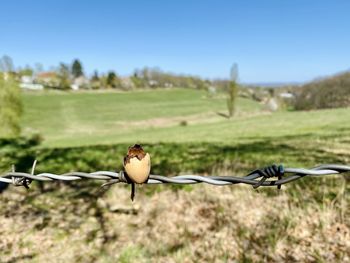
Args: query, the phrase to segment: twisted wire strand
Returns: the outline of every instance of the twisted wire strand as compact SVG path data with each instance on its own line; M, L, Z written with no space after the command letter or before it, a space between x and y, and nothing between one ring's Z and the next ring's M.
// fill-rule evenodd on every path
M279 188L283 185L297 180L307 176L324 176L350 172L350 165L323 164L310 169L300 168L285 168L281 165L278 166L274 165L255 170L243 177L231 176L215 176L185 175L181 175L169 177L158 175L150 175L146 184L193 184L204 183L219 186L238 184L246 184L251 185L255 188L262 186L276 186ZM45 173L33 174L37 162L34 162L31 173L15 172L14 167L11 171L0 176L0 182L11 184L15 186L23 186L27 187L33 180L46 182L47 181L67 181L86 180L90 179L107 181L103 186L119 183L130 183L125 172L99 171L90 173L80 172L72 172L61 174ZM271 180L272 177L278 177L274 180Z

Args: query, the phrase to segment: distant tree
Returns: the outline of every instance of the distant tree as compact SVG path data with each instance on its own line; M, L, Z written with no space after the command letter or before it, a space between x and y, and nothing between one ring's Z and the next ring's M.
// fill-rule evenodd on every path
M117 75L114 71L109 71L107 75L106 81L107 87L112 88L120 88L122 87L121 82L121 81Z
M135 74L131 77L130 78L132 82L134 87L139 88L144 88L145 86L144 87L144 83L143 79L139 78L137 74Z
M0 129L0 137L14 137L20 135L20 127L19 122L22 111L22 107L20 93L20 89L18 84L12 76L6 76L6 79L4 73L0 73L0 124L1 122Z
M150 74L152 74L151 69L147 68L149 67L144 67L141 71L141 75L143 79L147 81L150 80Z
M0 71L5 72L14 72L14 65L11 57L10 57L6 55L4 55L0 60Z
M71 85L70 78L70 72L69 67L67 64L61 63L60 64L58 71L58 79L59 81L58 88L65 90L71 89L70 88L70 83Z
M19 68L17 71L18 75L23 76L32 76L34 71L28 64L26 67L20 70Z
M93 76L91 78L91 88L94 89L100 89L103 82L100 78L98 73L97 70L95 70Z
M76 78L77 78L84 75L83 70L83 68L81 62L77 59L76 58L73 62L71 72L73 77Z
M228 108L229 118L232 118L235 112L236 102L238 91L238 83L237 85L238 78L238 66L235 62L231 68L229 85L228 90L227 106Z
M93 81L99 81L100 79L99 75L97 70L95 70L91 79Z
M115 82L116 76L115 72L111 71L109 72L108 72L107 76L107 80L106 80L108 88L109 87L110 87L114 88L115 86Z
M184 75L180 75L163 71L159 68L155 67L152 68L148 67L143 67L145 68L135 70L133 76L129 78L131 79L135 87L141 88L154 87L167 87L165 88L174 87L190 88L203 89L208 89L211 85L211 81L201 79L200 77Z

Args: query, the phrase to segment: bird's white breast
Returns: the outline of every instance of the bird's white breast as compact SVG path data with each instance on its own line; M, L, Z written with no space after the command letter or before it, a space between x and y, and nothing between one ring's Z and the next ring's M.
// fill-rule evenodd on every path
M150 173L151 164L150 161L150 155L147 153L144 158L140 160L136 157L131 158L128 163L126 163L124 167L127 174L132 181L139 184L146 182Z

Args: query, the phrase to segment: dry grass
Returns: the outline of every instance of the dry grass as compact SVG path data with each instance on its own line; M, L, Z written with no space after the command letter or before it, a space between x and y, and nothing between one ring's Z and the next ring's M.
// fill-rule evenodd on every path
M0 213L0 256L0 262L117 262L197 262L286 262L350 262L350 231L349 206L344 180L343 187L338 190L338 194L319 203L312 199L300 203L288 186L279 192L275 190L257 192L246 186L218 187L202 185L195 186L192 191L173 191L166 187L151 196L146 195L145 187L139 189L134 204L129 201L129 189L120 185L113 188L104 196L94 200L90 192L77 196L72 188L62 186L61 190L40 195L34 189L26 194L24 189L13 188L0 196L0 202L4 204Z

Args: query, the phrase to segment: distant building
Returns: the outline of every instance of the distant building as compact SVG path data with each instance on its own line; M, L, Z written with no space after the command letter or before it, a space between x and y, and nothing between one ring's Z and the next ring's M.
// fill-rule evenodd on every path
M155 87L159 86L159 84L157 80L149 80L148 83L150 87Z
M72 84L71 85L71 89L74 90L78 90L82 88L87 88L89 85L89 81L86 77L82 76L75 78Z
M294 94L287 92L283 92L285 93L281 93L280 92L279 97L286 99L291 99L295 98L295 95Z
M135 86L132 80L130 80L132 79L128 77L124 77L122 78L121 79L121 83L123 88L128 89L128 90L131 89L135 88Z
M279 106L277 102L274 98L270 98L270 100L269 98L265 104L266 109L269 111L274 112L278 110Z
M59 83L57 73L55 72L40 72L42 73L38 73L35 77L35 82L41 84L45 86L52 87L57 87Z
M25 83L21 83L19 84L20 88L30 90L43 90L44 88L45 87L41 84L33 84Z
M173 84L171 83L166 82L164 85L165 88L172 88L173 86Z
M214 86L209 86L208 90L209 94L214 95L217 93L216 87Z
M22 75L20 85L19 83L20 88L30 90L43 90L44 88L45 87L41 84L38 84L34 83L34 78L31 76L23 76Z
M34 78L31 76L23 75L25 76L21 76L21 83L26 84L30 84L34 83Z
M52 71L50 73L50 71L48 72L42 72L37 74L36 77L37 80L45 81L49 81L55 78L57 78L57 73Z

